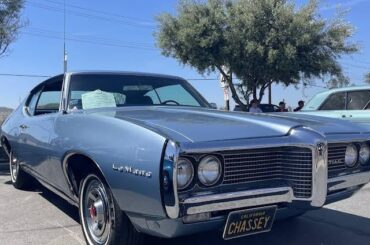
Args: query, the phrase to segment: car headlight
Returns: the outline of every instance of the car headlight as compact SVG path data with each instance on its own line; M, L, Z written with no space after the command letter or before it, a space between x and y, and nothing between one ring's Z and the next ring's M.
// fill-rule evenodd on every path
M359 157L360 163L364 165L369 163L370 155L370 149L368 145L366 144L362 144L359 152Z
M177 185L178 189L184 189L189 186L189 185L192 181L194 176L194 169L192 164L189 160L185 159L179 159L177 166Z
M198 172L197 170L199 180L203 185L210 186L216 184L219 179L221 175L222 169L220 160L216 157L214 156L205 156L201 161L198 167Z
M349 144L346 149L345 156L345 163L347 167L353 167L357 163L358 157L358 152L357 147L353 144Z

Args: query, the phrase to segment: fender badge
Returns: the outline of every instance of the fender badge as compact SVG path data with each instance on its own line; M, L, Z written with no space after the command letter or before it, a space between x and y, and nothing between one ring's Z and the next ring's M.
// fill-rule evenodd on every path
M152 176L152 172L151 172L144 170L137 169L130 166L122 166L114 164L113 165L112 167L114 171L122 172L139 176L144 177L151 178Z

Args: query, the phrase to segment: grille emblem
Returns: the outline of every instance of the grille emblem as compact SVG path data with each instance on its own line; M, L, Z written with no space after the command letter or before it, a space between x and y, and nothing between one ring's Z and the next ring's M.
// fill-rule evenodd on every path
M325 144L323 143L318 143L317 145L317 149L319 156L323 156L325 147Z

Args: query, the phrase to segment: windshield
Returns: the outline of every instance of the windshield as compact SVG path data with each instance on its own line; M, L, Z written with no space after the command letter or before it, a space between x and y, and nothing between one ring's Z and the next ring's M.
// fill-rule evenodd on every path
M89 109L107 107L142 106L149 106L164 105L179 106L210 107L205 99L193 88L185 81L179 79L156 76L130 75L104 74L76 74L71 76L69 90L70 90L68 106L69 110L84 109Z

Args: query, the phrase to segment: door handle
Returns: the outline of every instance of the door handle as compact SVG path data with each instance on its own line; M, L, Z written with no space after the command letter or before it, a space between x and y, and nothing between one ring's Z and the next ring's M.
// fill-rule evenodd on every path
M346 118L346 115L342 115L342 118Z
M29 126L23 124L19 126L21 129L27 129L28 127Z

